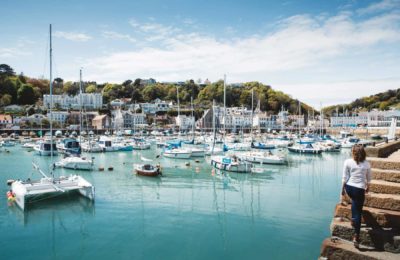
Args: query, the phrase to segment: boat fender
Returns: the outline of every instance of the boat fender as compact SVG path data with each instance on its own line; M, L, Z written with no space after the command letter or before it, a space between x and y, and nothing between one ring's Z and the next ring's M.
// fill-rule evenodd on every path
M108 168L109 171L113 171L113 167L111 166L109 167Z

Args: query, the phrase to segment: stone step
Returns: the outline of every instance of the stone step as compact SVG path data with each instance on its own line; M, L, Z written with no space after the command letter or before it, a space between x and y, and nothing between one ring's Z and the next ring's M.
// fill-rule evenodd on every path
M383 251L378 251L366 249L358 249L354 247L353 243L348 242L336 239L327 238L323 241L321 249L321 255L320 259L337 260L398 260L400 256L399 254L392 253Z
M400 168L400 160L397 160L385 158L376 158L368 157L367 159L369 162L371 166L371 168L374 168L388 170L399 170Z
M374 208L380 209L384 209L396 211L400 211L400 195L394 194L382 194L369 192L369 193L365 195L365 199L364 206ZM346 194L345 198L345 202L350 203L352 203L350 199Z
M400 238L400 232L399 228L375 228L362 226L360 234L360 244L374 249L380 251L386 251L394 253L400 253ZM332 236L340 238L348 241L352 241L354 230L349 221L343 221L339 219L335 218L332 222L331 227ZM400 254L399 255L400 260Z
M390 182L383 180L371 180L370 187L369 191L376 193L395 194L400 194L400 183Z
M365 196L365 200L364 205L368 207L391 210L396 211L400 211L400 195L390 194L369 193Z
M362 223L364 223L370 227L381 227L385 228L394 227L400 227L400 211L394 211L367 207L363 207L363 216ZM345 206L337 203L335 210L335 217L343 218L349 221L351 220L351 205Z
M393 182L400 183L400 170L386 170L382 169L372 168L371 171L372 175L372 179L390 181L388 182Z

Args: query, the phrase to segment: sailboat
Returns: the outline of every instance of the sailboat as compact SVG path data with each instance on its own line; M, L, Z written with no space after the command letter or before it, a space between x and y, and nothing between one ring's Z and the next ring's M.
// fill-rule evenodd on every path
M27 204L33 203L39 200L55 198L61 195L67 194L72 192L76 192L93 201L95 197L95 187L89 182L79 175L62 176L55 178L52 169L49 176L37 166L34 162L32 167L43 176L38 180L32 180L28 178L26 181L19 180L11 182L11 189L8 193L9 200L14 202L23 210L27 209ZM50 118L52 118L52 106L53 108L52 91L53 87L52 80L52 28L50 24L49 32L50 36L50 48L49 52L50 60ZM52 128L52 120L50 120L50 143L53 143ZM51 162L53 158L53 150L55 150L55 146L50 145L50 150Z
M78 148L79 153L66 153L67 156L55 164L58 167L77 170L92 170L93 166L93 160L89 158L83 157L80 156L80 153L81 149L77 140L74 140L76 141ZM82 68L80 71L80 130L80 140L82 136L82 106L83 108L82 99ZM67 148L66 152L70 151ZM74 141L70 142L75 143Z

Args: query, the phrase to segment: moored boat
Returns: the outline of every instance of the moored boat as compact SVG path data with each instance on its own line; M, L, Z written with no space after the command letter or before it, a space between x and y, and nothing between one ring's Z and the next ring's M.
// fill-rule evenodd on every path
M147 176L154 177L162 174L160 165L152 166L154 165L148 164L136 164L138 165L134 165L134 167L136 174L143 176Z

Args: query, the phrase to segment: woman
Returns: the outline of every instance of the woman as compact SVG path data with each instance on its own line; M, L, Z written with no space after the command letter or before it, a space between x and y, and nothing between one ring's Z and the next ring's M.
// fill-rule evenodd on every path
M366 154L364 149L362 145L355 145L352 149L352 159L347 159L344 164L343 177L342 195L345 195L345 192L351 198L352 202L351 210L352 212L352 225L354 228L353 244L357 247L359 246L359 238L361 225L362 211L363 206L366 192L368 194L369 185L371 178L371 169L370 165L366 160Z

